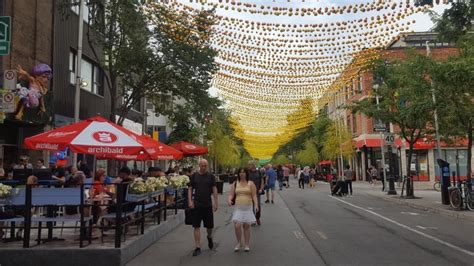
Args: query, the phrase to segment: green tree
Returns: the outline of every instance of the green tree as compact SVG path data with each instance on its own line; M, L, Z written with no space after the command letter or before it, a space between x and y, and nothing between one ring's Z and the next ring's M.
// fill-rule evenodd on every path
M408 50L406 59L402 61L397 61L387 64L382 60L375 62L372 67L378 88L373 91L375 97L380 97L380 102L378 106L374 103L374 98L368 98L348 106L354 112L361 112L372 118L379 119L384 122L393 124L399 127L401 136L408 142L409 146L407 169L407 173L410 173L410 163L412 158L414 145L417 140L427 135L430 131L434 108L432 100L432 85L428 78L433 65L431 58L416 53Z
M213 75L217 69L214 59L217 53L211 46L212 27L215 23L214 10L187 11L183 9L179 11L157 3L151 3L146 6L145 11L149 22L153 27L151 45L157 57L154 63L160 70L161 77L153 90L150 90L147 96L156 104L156 112L168 116L173 116L173 112L184 109L188 112L188 118L202 124L207 114L214 112L221 103L217 98L210 97L208 93ZM175 99L184 100L184 103L172 108L167 108L159 103L163 94L170 94Z
M316 145L312 139L307 139L304 144L304 148L296 153L296 161L298 164L305 165L309 165L316 164L319 159L319 153L318 153Z
M199 137L202 133L202 129L193 121L191 115L192 111L191 107L187 106L182 106L172 113L169 114L170 123L173 129L167 139L167 143L173 143L181 141L185 141L195 143L199 143Z
M211 47L212 26L215 20L213 11L179 11L158 3L144 4L135 0L111 0L107 1L93 0L87 3L90 24L86 33L88 42L97 62L100 62L111 97L110 120L115 121L118 114L117 123L121 124L131 109L141 103L142 99L146 97L156 104L158 113L168 115L177 109L164 109L162 104L157 104L156 96L168 95L185 100L189 105L196 109L191 113L199 116L208 104L212 105L217 102L210 98L207 92L212 76L216 69L214 62L215 52ZM71 5L78 5L78 1L61 0L60 5L65 14L69 14Z
M445 138L467 138L468 142L467 151L467 177L471 176L472 170L471 166L472 156L473 132L474 116L474 35L462 37L459 46L461 55L449 58L446 62L437 62L432 78L435 85L438 102L437 108L440 119L440 131Z
M435 23L434 31L439 33L440 40L446 42L456 42L464 35L468 32L472 30L474 18L474 0L465 0L463 1L458 1L451 3L451 7L445 10L441 16L432 13L432 18Z
M283 165L289 163L289 161L286 155L282 154L280 154L276 156L272 161L274 165Z
M436 66L436 70L433 76L433 81L437 89L438 109L440 120L440 132L447 138L458 137L463 138L467 137L468 141L467 152L468 150L467 163L467 176L470 176L472 172L471 163L472 162L473 112L474 89L472 77L473 73L474 38L472 34L474 15L474 0L466 0L462 1L456 1L450 8L445 10L441 16L431 15L436 27L433 29L438 32L440 40L446 42L455 42L460 50L459 56L453 57L445 62L438 62Z
M241 154L240 163L240 167L247 167L249 161L254 160L248 153L244 148L243 150L243 146L239 146L241 147Z
M207 140L211 143L209 147L209 158L215 162L218 166L225 167L229 167L238 166L242 163L241 158L241 148L242 146L238 144L233 136L228 120L227 115L223 110L217 110L213 113L212 120L207 126Z
M345 126L341 125L335 121L330 124L325 133L325 140L324 145L322 149L322 154L324 158L333 161L339 160L341 154L344 159L348 161L352 158L354 152L354 148L352 142L352 136Z
M328 131L330 126L331 126L332 122L327 116L319 116L316 120L311 129L312 129L312 133L314 142L316 146L317 153L321 155L323 154L323 149L326 142L327 134Z

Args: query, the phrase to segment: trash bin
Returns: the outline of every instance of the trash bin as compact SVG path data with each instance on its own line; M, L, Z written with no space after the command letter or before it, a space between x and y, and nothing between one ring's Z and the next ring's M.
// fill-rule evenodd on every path
M438 166L440 167L441 171L441 181L440 179L441 185L441 196L442 204L446 205L450 205L449 193L448 189L451 185L450 178L450 167L449 169L450 164L447 162L441 159L437 159Z

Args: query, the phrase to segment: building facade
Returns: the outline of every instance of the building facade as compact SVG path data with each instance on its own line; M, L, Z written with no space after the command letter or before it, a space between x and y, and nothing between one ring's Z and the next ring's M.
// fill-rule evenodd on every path
M37 64L46 64L53 67L54 53L53 55L54 39L54 33L53 29L54 21L53 13L54 7L54 0L0 0L0 15L11 17L11 33L10 54L0 57L0 74L7 70L17 70L19 65L28 72ZM22 144L25 137L31 136L41 132L51 124L53 110L52 106L54 78L46 84L47 93L43 97L45 105L45 112L40 112L38 107L25 108L23 115L20 119L15 119L15 113L5 113L0 122L0 159L4 164L4 168L9 169L12 163L18 162L18 158L23 155L28 155L31 161L44 157L41 152L30 151L23 149ZM2 78L2 89L5 84ZM19 100L17 95L15 102Z
M0 15L11 17L11 51L9 55L1 57L0 64L1 74L5 70L16 70L18 65L28 71L37 64L41 63L49 65L52 70L52 78L47 85L47 94L43 95L46 112L40 113L38 108L25 108L24 117L20 120L15 118L14 114L6 114L6 118L0 122L0 158L7 167L12 163L17 162L20 156L25 155L29 156L31 161L41 158L54 161L54 155L37 151L25 150L22 146L24 138L37 134L49 129L66 125L74 122L75 88L75 77L79 27L78 6L65 5L63 1L49 0L0 0ZM92 39L97 37L97 33L92 30L91 23L104 23L104 7L101 1L96 1L92 4L84 5L82 46L80 106L79 118L84 119L98 115L111 119L111 92L106 81L106 73L99 63L104 59L104 54L99 47ZM144 113L144 100L131 109L124 122L124 126L138 134L142 134L146 121ZM92 168L96 162L92 156L81 156ZM121 98L116 97L118 107L121 103ZM106 162L100 162L102 166L106 166Z
M408 145L398 135L399 129L391 124L381 124L361 113L354 113L342 107L371 96L374 78L372 72L361 72L357 77L352 79L349 85L341 86L325 107L325 111L331 119L343 123L352 134L355 148L355 155L350 163L355 170L357 180L367 180L367 169L371 166L375 166L382 174L382 148L384 153L387 176L401 177L408 174L406 169ZM458 53L458 51L452 44L438 42L436 33L428 32L403 34L388 45L382 53L381 57L389 62L395 60L403 60L406 56L406 48L412 48L421 53L426 53L428 45L431 56L436 60L443 60ZM434 136L424 136L421 140L417 141L413 157L410 166L413 175L418 187L430 186L438 177L436 176L437 170ZM461 177L466 177L467 157L467 142L463 141L451 144L441 143L442 149L442 158L451 164L451 170ZM388 135L394 135L393 144L387 145L386 139ZM385 128L389 134L385 135L377 132L376 128Z

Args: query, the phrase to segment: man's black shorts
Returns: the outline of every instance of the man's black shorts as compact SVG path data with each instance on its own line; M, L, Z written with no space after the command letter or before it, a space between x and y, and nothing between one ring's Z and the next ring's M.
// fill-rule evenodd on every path
M193 212L193 220L192 224L194 228L197 228L201 227L201 220L204 224L204 228L214 228L213 211L212 207L196 207L194 211Z

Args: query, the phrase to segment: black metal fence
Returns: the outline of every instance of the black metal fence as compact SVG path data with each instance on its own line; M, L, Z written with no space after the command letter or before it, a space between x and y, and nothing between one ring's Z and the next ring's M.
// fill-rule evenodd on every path
M43 242L58 240L53 237L53 229L79 228L79 246L84 247L85 240L91 245L93 229L100 229L102 242L104 229L115 231L115 248L120 248L122 242L126 240L128 228L133 225L137 225L137 233L144 234L147 219L158 225L167 219L169 209L174 210L173 215L177 215L179 208L184 208L187 202L187 188L177 189L167 188L161 191L138 195L132 195L128 189L130 183L120 183L116 184L106 184L115 186L115 194L106 202L86 198L86 189L94 184L83 184L74 188L57 188L39 187L31 185L20 186L13 189L10 198L0 199L0 230L10 229L10 237L4 242L17 240L15 236L15 229L23 229L23 248L29 248L32 229L37 229L37 244L42 243L41 235L44 222L48 231L48 237ZM69 217L59 211L60 208L67 208L77 208L77 214L73 217ZM38 216L33 214L32 208L41 208L46 209L46 214ZM96 210L103 208L113 208L114 212L101 215ZM75 222L76 226L65 226L64 222ZM106 226L104 220L112 221ZM130 205L134 206L132 210Z

